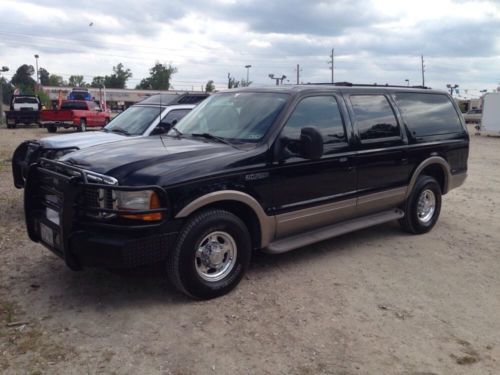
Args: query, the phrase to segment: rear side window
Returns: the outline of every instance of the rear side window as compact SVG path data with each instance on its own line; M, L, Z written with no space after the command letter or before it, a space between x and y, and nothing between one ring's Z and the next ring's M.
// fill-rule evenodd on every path
M387 99L384 95L351 95L350 99L360 137L362 141L381 139L396 137L400 137L400 133L399 126L392 109Z
M416 136L426 136L461 132L461 127L460 118L448 96L440 94L406 93L396 93L395 96L403 118L409 130Z
M76 110L87 110L87 106L86 102L82 101L81 102L75 101L70 101L66 102L63 102L61 106L61 109L64 110L71 110L69 109Z
M346 136L342 118L335 97L331 96L315 96L303 99L297 106L285 125L282 134L292 139L299 139L302 128L308 126L316 126L323 137L324 144L328 144L346 142Z

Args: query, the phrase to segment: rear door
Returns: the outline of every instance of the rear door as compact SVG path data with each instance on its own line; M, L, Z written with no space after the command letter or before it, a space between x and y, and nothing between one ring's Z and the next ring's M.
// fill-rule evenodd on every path
M392 206L404 200L409 171L407 153L407 139L396 107L390 96L383 91L371 91L363 92L357 91L345 94L346 101L353 122L357 146L357 152L354 163L357 171L358 214L373 212Z

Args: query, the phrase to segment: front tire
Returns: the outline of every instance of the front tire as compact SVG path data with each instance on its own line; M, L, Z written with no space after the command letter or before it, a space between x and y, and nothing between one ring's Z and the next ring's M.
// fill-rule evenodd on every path
M442 195L440 185L433 177L427 176L420 176L417 181L410 196L407 201L405 211L405 216L400 221L401 227L406 231L413 234L421 234L429 232L434 226L439 218L442 200Z
M209 209L196 214L189 220L181 231L173 250L168 253L167 260L167 271L169 280L178 290L192 297L200 299L209 299L221 296L232 290L240 281L248 268L251 257L251 241L249 232L242 220L230 212L219 209Z

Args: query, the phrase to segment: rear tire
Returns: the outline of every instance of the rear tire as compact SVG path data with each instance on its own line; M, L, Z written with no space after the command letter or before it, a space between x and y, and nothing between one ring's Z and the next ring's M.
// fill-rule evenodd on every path
M209 209L194 215L186 224L179 234L177 241L172 251L168 251L167 262L167 275L171 283L180 291L192 297L200 299L209 299L221 296L232 290L240 281L248 268L251 257L251 239L247 228L240 218L227 211L219 209Z
M433 177L427 176L420 176L417 180L412 192L406 203L405 212L405 216L399 220L402 229L413 234L422 234L430 231L436 223L440 214L442 199L442 195L440 185Z
M77 131L80 132L85 132L87 130L86 125L86 120L82 118L81 120L80 118L80 123L78 127L77 126Z
M47 129L49 133L53 133L57 132L57 126L55 125L47 125Z

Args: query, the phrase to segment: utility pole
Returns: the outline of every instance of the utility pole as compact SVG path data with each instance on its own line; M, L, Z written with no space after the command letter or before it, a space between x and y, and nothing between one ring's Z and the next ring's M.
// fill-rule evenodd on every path
M331 82L333 85L334 81L334 48L332 48L331 53L331 55L329 56L331 60L328 62L331 66L330 65L331 73Z
M299 64L297 64L296 69L297 74L296 83L298 86L300 83L300 72L303 70L301 69Z
M424 57L422 53L421 58L421 64L422 80L422 86L425 87L425 70Z
M460 86L457 84L453 84L455 85L449 84L448 83L446 87L450 90L450 95L453 96L453 92L457 90L456 89Z
M4 115L3 108L3 83L1 75L0 76L0 125L3 124L3 119ZM1 73L9 71L9 68L5 66L4 66L0 69L0 73Z
M40 84L39 77L38 61L39 55L37 54L34 55L36 62L36 74L37 82L38 86Z

